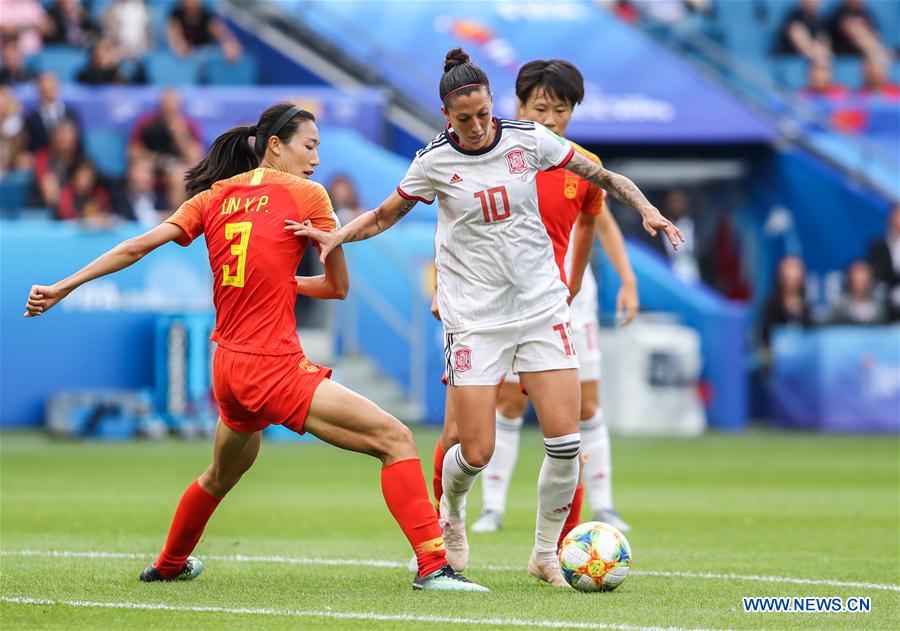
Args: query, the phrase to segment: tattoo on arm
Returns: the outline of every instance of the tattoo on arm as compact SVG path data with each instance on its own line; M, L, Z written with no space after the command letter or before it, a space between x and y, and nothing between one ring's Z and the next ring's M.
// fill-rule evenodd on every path
M342 241L345 243L368 239L386 230L408 214L416 204L416 200L408 200L404 199L396 209L391 212L382 205L358 218L346 226L348 237Z
M627 204L636 210L640 211L652 205L636 185L627 177L608 170L580 155L576 154L565 168L596 185L601 187L610 192L614 197Z

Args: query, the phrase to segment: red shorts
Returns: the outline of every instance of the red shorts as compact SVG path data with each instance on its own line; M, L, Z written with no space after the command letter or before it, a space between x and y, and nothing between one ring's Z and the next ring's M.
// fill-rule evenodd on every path
M223 423L236 432L252 432L261 430L273 424L282 425L300 434L304 433L303 427L316 389L323 380L331 376L332 370L309 361L302 352L296 354L271 356L237 352L218 347L215 352L213 364L213 389Z

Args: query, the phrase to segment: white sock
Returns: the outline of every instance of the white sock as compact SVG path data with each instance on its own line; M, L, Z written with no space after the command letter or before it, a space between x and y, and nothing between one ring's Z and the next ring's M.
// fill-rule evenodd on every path
M582 441L582 451L587 457L584 467L583 480L588 496L592 511L612 508L612 475L610 442L608 428L603 418L602 408L598 410L593 418L581 423Z
M442 474L443 497L442 502L446 504L448 511L448 516L455 519L465 519L466 496L483 468L473 467L467 463L463 457L460 444L456 444L448 450L445 455Z
M483 509L504 513L511 478L518 456L520 433L523 422L523 417L510 418L496 412L496 439L494 452L490 461L483 471L481 478L483 491Z
M564 522L567 517L578 481L579 465L580 434L576 433L554 438L544 438L546 454L540 472L538 486L538 504L534 550L539 560L546 561L555 557L557 544Z

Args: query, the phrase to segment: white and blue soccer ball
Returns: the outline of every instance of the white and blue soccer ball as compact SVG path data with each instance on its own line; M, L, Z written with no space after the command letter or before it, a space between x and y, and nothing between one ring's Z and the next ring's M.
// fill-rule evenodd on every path
M572 529L562 542L559 551L559 557L562 574L570 585L577 590L586 592L611 591L620 585L625 579L631 567L632 555L630 546L624 535L618 529L606 523L593 521L584 523Z

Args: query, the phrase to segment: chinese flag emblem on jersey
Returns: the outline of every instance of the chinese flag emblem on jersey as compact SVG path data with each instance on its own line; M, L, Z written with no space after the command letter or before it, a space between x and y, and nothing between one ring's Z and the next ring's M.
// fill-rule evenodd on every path
M567 199L575 199L577 195L578 187L578 177L572 177L567 175L564 181L564 194Z

